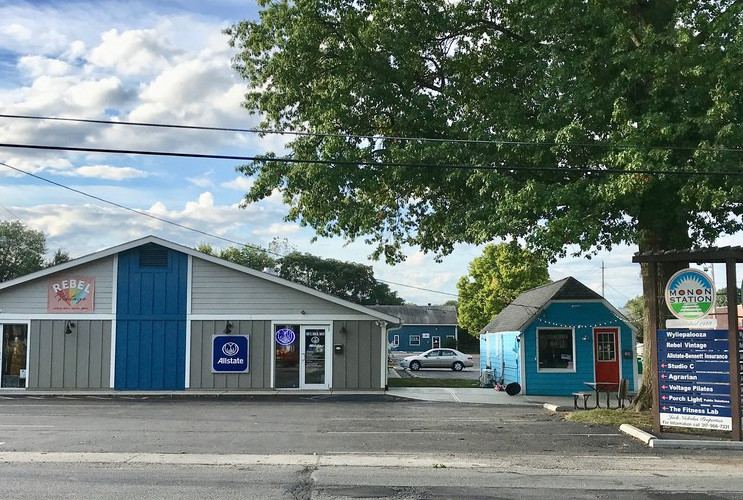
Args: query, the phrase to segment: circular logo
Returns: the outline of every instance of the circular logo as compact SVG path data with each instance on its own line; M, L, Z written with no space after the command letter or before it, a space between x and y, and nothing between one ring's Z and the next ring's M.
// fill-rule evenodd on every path
M674 274L669 280L665 292L665 300L670 311L676 318L684 320L691 320L703 318L711 311L711 307L715 302L715 290L713 281L706 273L693 269L684 269Z
M296 338L296 334L291 329L287 328L282 328L277 331L275 335L276 343L279 345L285 346L293 344Z
M320 340L321 339L317 336L313 336L312 338L311 336L311 343L314 344L319 344Z
M227 342L223 345L222 350L223 354L227 356L232 356L236 355L239 351L239 346L234 342Z

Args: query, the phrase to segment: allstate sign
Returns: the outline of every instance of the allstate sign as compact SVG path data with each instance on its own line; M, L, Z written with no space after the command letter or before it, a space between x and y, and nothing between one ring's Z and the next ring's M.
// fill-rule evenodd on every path
M212 373L247 373L249 370L249 337L246 335L213 335Z
M715 290L713 280L705 273L695 269L684 269L674 274L668 282L665 292L666 303L671 313L677 318L684 320L693 320L704 318L710 311L712 306L715 302Z

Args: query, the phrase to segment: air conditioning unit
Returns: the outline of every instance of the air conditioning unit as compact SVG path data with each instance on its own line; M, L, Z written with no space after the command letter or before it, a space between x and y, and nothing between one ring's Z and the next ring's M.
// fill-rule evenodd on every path
M493 373L491 369L482 369L479 379L479 385L482 387L493 387Z

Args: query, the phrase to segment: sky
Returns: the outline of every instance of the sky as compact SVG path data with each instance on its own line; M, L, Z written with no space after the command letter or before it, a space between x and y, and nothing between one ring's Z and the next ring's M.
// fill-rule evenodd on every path
M234 52L222 30L237 21L257 18L258 6L251 0L56 1L0 1L0 114L173 124L246 129L257 127L258 118L240 106L248 84L230 67ZM177 159L149 156L49 151L0 147L0 161L23 172L0 165L0 220L17 220L45 233L50 253L62 248L75 258L151 234L191 247L207 242L218 250L235 244L185 229L108 204L105 200L236 242L266 247L274 238L286 239L295 249L324 257L372 265L377 279L385 281L408 303L439 304L456 298L456 281L468 272L468 264L482 253L482 246L460 245L440 262L416 248L406 248L407 261L394 267L367 259L373 249L362 242L348 243L338 238L313 240L314 231L284 220L288 210L278 192L263 201L240 208L240 203L252 180L235 171L242 162L205 159ZM39 120L0 118L0 143L184 152L189 153L250 156L270 151L283 152L286 138L245 133L192 131ZM551 280L573 276L619 307L642 292L639 266L630 262L637 248L625 245L592 257L564 258L549 266ZM741 245L740 235L722 237L716 244ZM716 275L724 277L724 268L716 266Z

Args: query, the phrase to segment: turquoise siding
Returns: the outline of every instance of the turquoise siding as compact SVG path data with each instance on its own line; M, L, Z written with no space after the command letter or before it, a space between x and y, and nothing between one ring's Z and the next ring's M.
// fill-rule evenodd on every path
M520 347L519 336L519 332L500 332L481 335L480 343L481 361L481 369L491 369L493 373L493 378L496 383L502 380L504 385L514 382L521 384Z
M528 394L569 396L572 392L588 390L584 382L594 382L593 329L597 327L615 327L619 329L620 343L618 354L620 358L620 377L629 379L630 389L634 390L634 374L633 363L635 359L632 341L632 330L601 302L584 302L580 303L552 303L524 330L525 366L526 390ZM575 363L574 372L565 373L559 372L539 372L537 365L536 333L538 328L561 328L574 327ZM633 354L627 358L622 354L627 350Z

